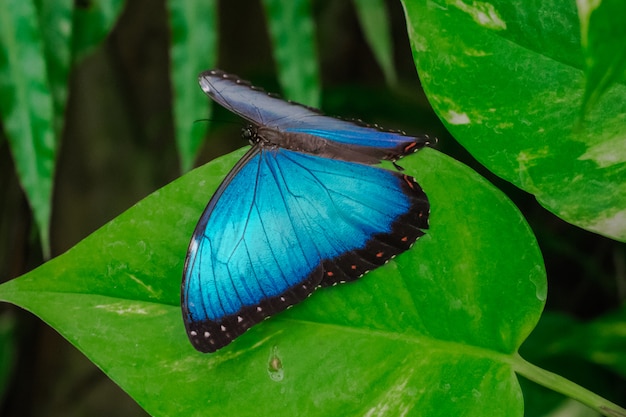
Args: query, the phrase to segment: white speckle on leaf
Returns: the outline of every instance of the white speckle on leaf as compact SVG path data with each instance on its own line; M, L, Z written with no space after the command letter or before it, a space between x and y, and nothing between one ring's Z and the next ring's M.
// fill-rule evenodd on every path
M596 218L594 221L582 226L588 229L599 233L603 235L616 237L619 236L626 237L626 209L623 210L611 213L611 214L603 218Z
M484 51L482 50L478 50L470 48L464 49L464 53L469 56L476 57L490 56L494 54L493 53Z
M136 315L148 315L152 313L148 311L145 308L130 304L126 302L126 303L119 302L119 303L97 305L93 307L121 315L127 315L131 314Z
M160 294L160 292L156 292L151 285L149 285L145 283L140 279L134 275L132 274L128 274L128 276L131 280L135 282L144 288L148 293L154 297L158 297Z
M413 370L409 370L408 374L401 377L391 386L386 389L376 400L377 405L369 409L365 414L366 417L383 416L391 415L398 416L405 416L409 414L414 403L415 399L406 397L412 397L415 395L407 395L407 386L413 374Z
M456 125L460 125L469 124L471 121L469 117L466 113L458 113L452 110L445 115L446 120L451 124Z
M449 306L451 310L458 310L462 309L463 305L463 301L457 298L450 301Z
M590 160L596 163L601 168L606 168L610 166L626 162L626 138L621 136L602 141L592 145L587 149L588 150L577 159L581 160Z
M470 5L460 0L458 0L454 5L460 10L470 15L475 22L484 27L495 30L506 30L506 23L499 14L491 3L479 2L474 1Z
M542 159L549 155L549 147L545 146L544 147L533 149L532 152L528 151L521 151L517 157L519 178L521 186L529 192L535 192L537 188L534 183L534 179L530 173L530 168L539 165L541 160Z
M428 43L425 37L415 31L411 24L409 26L411 33L412 46L415 52L426 52L428 49Z

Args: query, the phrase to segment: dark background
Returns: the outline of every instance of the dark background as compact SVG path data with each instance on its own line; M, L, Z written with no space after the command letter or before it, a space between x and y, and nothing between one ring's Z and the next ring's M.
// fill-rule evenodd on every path
M169 78L169 36L165 1L136 0L128 2L112 33L96 51L72 71L65 129L57 165L51 234L53 257L60 254L143 198L180 175L174 139ZM538 205L533 197L494 177L477 163L450 137L429 106L421 90L411 55L402 9L398 1L387 1L391 17L399 85L394 89L386 85L381 72L365 42L350 0L313 1L317 28L317 43L323 89L322 109L328 114L357 118L414 133L426 132L440 138L438 149L470 165L506 192L524 213L535 232L545 258L549 282L548 310L566 313L578 319L591 319L616 308L626 297L626 246L567 224ZM34 316L10 305L0 305L0 312L15 316L18 353L9 387L0 406L0 416L140 416L146 413L68 342ZM220 1L219 28L219 67L272 91L279 92L263 10L257 1ZM7 143L0 144L0 280L15 278L43 263L30 210L17 180ZM240 137L238 119L217 107L211 117L215 121L197 163L201 164L247 143ZM625 393L623 380L615 379Z

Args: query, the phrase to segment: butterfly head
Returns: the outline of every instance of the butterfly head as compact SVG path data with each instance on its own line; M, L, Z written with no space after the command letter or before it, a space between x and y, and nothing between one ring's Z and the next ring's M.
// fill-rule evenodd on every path
M258 129L253 125L248 125L244 127L243 126L241 134L244 139L248 141L251 145L254 145L259 142Z
M261 126L261 127L254 125L250 124L242 129L242 137L250 143L250 145L259 145L263 147L269 148L270 147L275 148L279 144L281 139L284 135L277 131L273 129Z

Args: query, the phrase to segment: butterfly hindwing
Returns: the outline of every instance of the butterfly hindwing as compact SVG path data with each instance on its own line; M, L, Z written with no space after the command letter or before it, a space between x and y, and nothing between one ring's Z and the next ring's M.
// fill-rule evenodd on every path
M324 278L321 282L323 286L331 285L356 279L369 271L381 266L393 257L409 249L418 238L424 234L423 229L428 229L429 203L427 197L421 188L412 177L398 173L386 171L399 179L398 183L404 194L410 201L409 209L404 213L397 216L391 224L390 230L372 235L364 247L347 252L330 260L324 261Z
M197 349L204 352L212 352L224 346L257 322L306 298L317 286L355 279L405 250L423 233L419 228L426 227L429 207L427 198L411 177L395 172L360 164L324 158L278 148L265 149L255 145L242 159L220 187L209 203L193 235L186 261L182 290L183 315L190 339Z

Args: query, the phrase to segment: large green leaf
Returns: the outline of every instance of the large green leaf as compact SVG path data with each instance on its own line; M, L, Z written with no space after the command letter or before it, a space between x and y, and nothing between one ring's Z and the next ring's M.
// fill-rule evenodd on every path
M203 0L181 2L174 0L168 2L171 31L171 67L174 108L175 133L182 172L186 172L192 168L206 131L207 123L195 123L199 120L209 117L210 101L201 91L198 86L197 77L200 72L214 67L217 55L217 47L216 4L214 0L209 1Z
M179 290L186 248L197 219L217 185L242 154L241 150L201 167L157 191L59 257L24 276L0 286L0 297L35 313L71 341L154 416L236 415L241 416L298 415L423 415L436 416L467 415L522 416L522 396L514 371L525 367L515 352L540 317L546 295L546 281L541 255L527 223L506 197L468 168L429 148L401 161L407 173L415 176L428 194L432 205L431 228L410 250L356 282L320 290L304 302L256 326L218 353L204 355L193 350L185 335L179 304Z
M311 10L310 0L263 0L267 18L279 80L286 98L314 107L319 107L320 99L320 85L314 26Z
M20 181L30 204L40 235L44 256L49 256L49 228L56 147L53 128L54 115L52 94L48 83L42 34L38 25L39 18L33 1L7 0L0 2L0 114Z
M588 112L581 123L580 117L585 89L585 61L581 46L579 23L575 3L568 0L554 0L538 2L499 0L484 2L404 0L414 57L422 83L432 106L457 140L491 171L536 196L540 203L566 221L615 239L626 240L626 87L622 84L613 84ZM625 38L612 43L622 45L614 53L622 54Z

